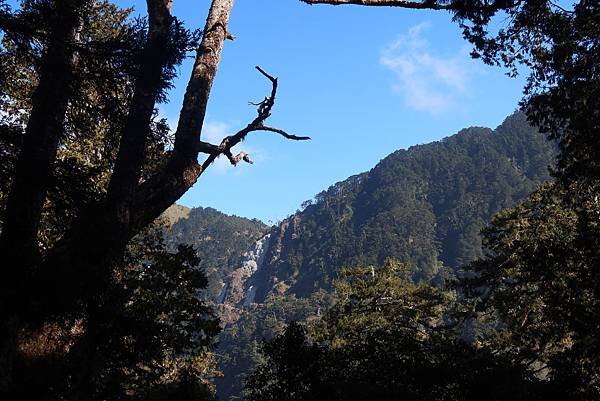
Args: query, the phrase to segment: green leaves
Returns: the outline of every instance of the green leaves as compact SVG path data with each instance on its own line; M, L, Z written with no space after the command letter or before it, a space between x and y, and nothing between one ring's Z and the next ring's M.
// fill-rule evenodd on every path
M438 280L450 270L483 256L479 232L495 213L526 197L534 187L550 177L546 166L553 164L556 148L528 124L523 114L517 113L509 117L495 130L476 127L469 128L438 142L392 153L370 171L337 183L316 196L315 202L307 205L306 209L287 219L273 232L271 249L282 249L277 258L269 260L270 268L264 270L276 272L279 283L284 281L295 295L307 297L318 288L331 288L331 280L343 265L382 265L388 256L411 264L413 279ZM269 283L271 278L262 276L259 282ZM273 288L263 288L265 294Z
M489 345L498 351L509 354L540 371L548 378L569 393L574 400L594 399L600 395L600 362L597 356L600 345L596 338L600 323L599 272L600 254L600 206L598 199L600 186L597 181L581 180L572 183L566 187L558 183L544 185L518 206L499 213L485 231L484 237L489 256L472 264L467 268L476 275L465 281L470 296L483 301L478 303L480 311L497 310L500 316L499 334Z
M263 349L266 359L246 381L247 398L251 401L284 400L361 400L366 399L389 400L407 399L416 400L529 400L542 399L543 393L537 389L537 381L523 367L493 353L461 341L446 316L454 301L453 295L423 283L412 283L408 266L388 259L382 267L362 267L345 269L336 285L338 301L322 319L305 327L298 324L290 324L284 333L265 345Z

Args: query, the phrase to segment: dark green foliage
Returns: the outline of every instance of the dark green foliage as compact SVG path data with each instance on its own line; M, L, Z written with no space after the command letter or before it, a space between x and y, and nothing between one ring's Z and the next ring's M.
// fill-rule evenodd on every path
M106 1L97 1L90 5L90 12L80 30L80 40L88 45L79 49L73 80L74 93L68 108L54 170L48 186L48 197L42 217L41 240L47 249L68 230L75 219L104 196L117 154L119 142L133 93L133 84L146 34L146 21L130 19L131 9L121 9ZM0 162L2 166L0 181L0 209L4 212L6 199L15 170L15 163L31 108L32 95L38 82L39 63L48 39L48 22L54 12L48 1L31 2L27 0L19 11L5 15L17 21L19 29L5 31L0 46L0 134ZM146 151L147 158L141 177L146 179L161 163L172 140L169 128L164 120L155 120L150 124L151 132ZM182 61L185 50L198 39L194 34L178 28L178 32L173 32L174 49L160 89L163 99L176 64Z
M174 248L179 244L187 244L194 247L200 260L200 266L207 272L209 279L209 286L206 293L208 299L215 299L219 293L225 277L235 269L239 267L239 262L243 253L250 249L251 245L266 233L268 227L259 221L224 214L214 209L198 207L192 209L187 217L179 220L165 233L167 242Z
M454 14L464 30L465 36L475 47L472 55L482 58L486 63L506 66L513 75L517 73L519 65L527 66L529 73L522 105L530 121L537 126L551 138L557 139L561 150L556 173L560 178L568 180L585 176L598 178L600 174L600 148L597 136L600 129L597 114L600 109L600 75L597 61L600 57L600 5L597 0L583 0L567 4L552 1L523 0L519 1L492 1L486 6L469 2L455 2L462 8ZM499 31L489 25L490 20L496 14L506 22Z
M563 399L582 400L597 399L600 395L600 344L598 337L600 326L600 224L599 184L586 182L572 182L566 189L559 184L549 184L535 191L527 200L516 207L500 212L485 231L485 243L488 250L487 257L468 266L470 273L464 281L481 318L493 311L499 313L502 324L498 334L489 342L491 347L539 370L552 382L569 393L569 397Z
M326 383L323 363L331 363L326 352L316 345L309 343L304 327L297 323L291 323L280 336L262 345L262 351L266 359L252 375L246 380L246 398L250 401L262 400L267 401L302 401L328 399L333 400L334 386L338 383Z
M214 338L220 331L219 321L210 307L200 300L200 293L208 284L204 270L199 267L200 260L192 247L181 245L174 254L166 250L159 238L142 239L141 248L135 250L130 263L124 271L119 293L121 310L114 315L122 317L111 329L125 339L121 367L128 374L117 381L122 387L128 387L129 392L133 391L138 398L145 399L152 398L154 393L175 392L193 388L208 396L207 381L215 371L212 353ZM115 356L115 342L111 342L107 352ZM199 394L190 394L190 399L198 398ZM132 367L132 360L137 361Z
M554 146L526 123L524 115L516 113L494 131L483 128L470 128L438 142L395 152L381 161L373 170L338 183L316 196L315 202L307 206L305 210L287 219L273 233L267 259L274 262L258 273L266 287L258 288L258 299L263 299L270 290L268 284L273 275L291 287L290 291L300 296L306 296L320 288L328 288L339 266L382 262L389 256L412 264L415 278L431 279L445 272L445 267L454 269L482 255L479 231L495 213L523 198L539 183L549 178L547 167L553 163Z
M11 179L18 152L20 148L22 139L21 134L21 130L16 128L5 125L0 125L0 205L4 206L6 202L6 198L10 187ZM4 207L0 207L0 222L2 222L4 218L2 214L4 213Z
M220 331L219 321L209 306L200 300L199 293L208 283L203 270L198 267L199 260L191 246L180 246L174 254L165 248L158 232L147 234L132 243L127 261L117 272L111 286L80 319L64 319L57 325L47 325L29 334L29 338L23 341L21 361L23 368L17 370L11 396L23 399L78 399L84 394L94 400L114 399L125 400L168 400L177 394L186 393L190 399L211 399L214 393L210 380L216 373L216 361L212 351L215 337Z
M446 400L527 400L544 399L537 380L518 365L513 365L509 359L497 358L485 349L478 349L455 338L453 329L445 327L444 313L451 301L450 296L427 284L415 284L410 281L408 267L388 259L382 268L373 267L348 269L343 272L343 278L336 286L339 301L325 316L310 329L310 334L299 324L291 324L282 335L263 346L266 359L250 377L246 383L247 399L251 401L282 400Z
M261 353L261 341L270 340L283 333L288 323L295 321L302 321L313 319L332 304L332 296L324 292L318 292L308 299L299 299L292 296L275 296L269 299L263 304L253 304L243 310L232 312L241 314L234 321L226 325L219 337L219 346L217 350L219 357L219 369L223 372L223 376L215 381L219 398L223 400L232 400L242 392L243 382L248 374L260 363L264 361L264 357ZM222 310L222 314L233 313L226 309Z

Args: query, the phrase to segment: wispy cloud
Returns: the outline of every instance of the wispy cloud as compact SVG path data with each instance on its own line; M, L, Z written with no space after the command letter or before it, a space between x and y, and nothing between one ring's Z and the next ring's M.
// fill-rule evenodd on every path
M205 121L202 132L202 141L209 142L215 144L219 144L223 138L229 135L231 131L229 126L226 123L218 121ZM228 172L232 167L228 160L224 157L219 157L214 162L209 171L222 175Z
M234 131L228 124L221 121L207 120L204 124L202 132L202 140L208 142L215 144L219 144L223 138L234 133ZM224 156L217 158L209 170L217 174L222 175L232 171L241 172L245 165L243 161L236 166L232 166L228 159ZM243 147L240 143L232 148L232 153L235 154L241 150L247 152L255 163L264 160L265 156L264 152L259 149L249 146L244 142Z
M218 145L227 136L234 134L237 130L228 123L222 121L211 119L209 115L204 122L201 137L202 141ZM225 156L221 156L216 159L208 170L209 173L220 175L231 173L240 174L249 166L244 162L240 162L237 166L233 166ZM259 163L267 159L267 153L262 149L253 146L249 146L247 142L232 147L232 153L235 154L242 150L249 154L254 163ZM166 119L170 129L171 133L174 133L177 127L178 119L177 117L168 116L168 113L162 113L167 115ZM207 156L202 154L198 157L201 161Z
M395 73L398 80L394 85L394 89L403 94L407 105L415 110L437 114L451 110L469 95L469 76L472 71L471 61L466 51L461 49L451 56L441 56L432 53L429 43L423 34L431 25L427 23L422 23L412 27L405 33L398 36L396 40L384 48L381 54L380 63Z

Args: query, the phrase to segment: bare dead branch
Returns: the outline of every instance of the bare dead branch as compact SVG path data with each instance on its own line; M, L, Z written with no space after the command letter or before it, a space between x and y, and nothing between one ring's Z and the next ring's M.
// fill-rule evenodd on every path
M270 96L268 97L262 102L258 104L258 118L261 118L263 122L270 116L270 111L274 104L277 90L278 80L274 77L265 72L263 69L258 66L254 67L264 76L270 80L272 84L272 88Z
M300 0L303 2L310 5L320 4L333 5L350 5L371 6L394 7L399 7L413 9L451 10L454 9L453 5L453 1L446 2L442 2L435 0L414 1L398 0Z
M277 133L290 140L310 140L311 138L307 136L298 136L290 134L281 129L276 128L267 126L262 126L260 130L265 131L267 131Z
M242 160L250 164L253 164L253 161L252 161L247 153L243 151L234 156L232 154L229 150L225 154L228 158L231 164L235 166L236 165Z
M221 150L219 146L220 145L215 145L207 142L201 141L199 141L198 144L197 151L200 153L208 154L212 154L219 153Z
M228 34L227 26L234 0L212 0L203 33L202 40L196 52L196 57L191 76L188 82L176 131L174 148L165 168L142 184L136 193L135 224L137 228L143 227L152 221L174 202L194 184L203 170L196 159L200 151L198 143L204 120L209 96L221 57L223 46Z
M309 136L299 136L290 134L281 129L265 126L264 123L271 114L271 111L275 101L278 84L278 80L266 72L258 66L254 67L264 76L272 82L271 94L262 101L258 103L250 103L257 106L257 117L244 128L233 135L224 138L219 146L201 142L199 146L202 148L202 152L211 155L206 159L202 165L202 171L209 167L214 161L218 157L223 154L229 159L232 165L237 165L239 161L243 160L251 164L253 163L246 152L240 152L237 156L232 156L231 149L245 139L249 133L257 131L267 131L276 133L290 140L310 140Z

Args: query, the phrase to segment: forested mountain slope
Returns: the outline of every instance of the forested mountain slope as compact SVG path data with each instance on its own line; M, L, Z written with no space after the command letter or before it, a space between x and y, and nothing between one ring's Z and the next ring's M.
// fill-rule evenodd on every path
M331 304L330 284L341 266L380 264L389 256L412 265L414 279L436 280L482 255L480 230L495 213L526 197L535 186L549 178L548 167L553 164L556 148L529 125L522 114L515 113L495 129L470 127L440 141L394 152L378 163L371 171L353 176L320 193L301 210L270 229L258 221L225 215L211 208L199 208L183 213L168 231L167 239L170 244L187 243L195 246L210 279L208 297L218 303L225 328L219 339L220 367L226 376L216 382L220 399L239 398L243 379L260 358L258 351L261 338L271 338L282 330L288 321L305 319L318 314Z
M200 259L200 266L206 270L209 282L206 294L209 299L215 299L221 291L224 281L233 269L237 267L242 256L252 245L256 241L266 233L268 226L258 220L227 215L212 208L204 208L200 207L188 209L178 205L174 205L165 212L164 217L172 224L165 231L165 241L174 249L179 243L193 245Z
M319 288L327 288L339 266L362 264L381 264L388 256L413 264L416 279L431 279L440 273L442 266L453 269L482 255L479 231L494 214L522 199L540 182L549 179L548 166L553 163L556 148L528 124L523 115L516 112L495 129L472 127L437 142L397 151L386 157L370 171L337 183L315 197L304 210L288 218L272 230L264 262L252 280L256 293L255 302L262 302L274 288L283 289L300 297L308 296Z
M261 359L259 351L261 340L273 338L291 321L309 319L321 313L333 302L330 286L341 266L365 264L381 265L386 257L393 257L412 264L415 279L441 279L462 265L482 255L480 230L495 213L525 198L534 187L549 178L548 167L553 164L556 147L528 125L523 115L517 113L507 118L497 129L471 127L440 141L394 152L377 164L371 171L351 177L330 187L305 204L305 208L271 229L266 238L261 239L261 254L253 258L259 262L249 276L245 268L239 267L225 281L231 283L243 276L243 294L240 299L238 281L235 297L224 294L220 297L225 303L221 310L231 312L233 307L236 322L230 319L220 337L220 364L225 376L217 381L218 395L225 400L239 399L243 380Z

